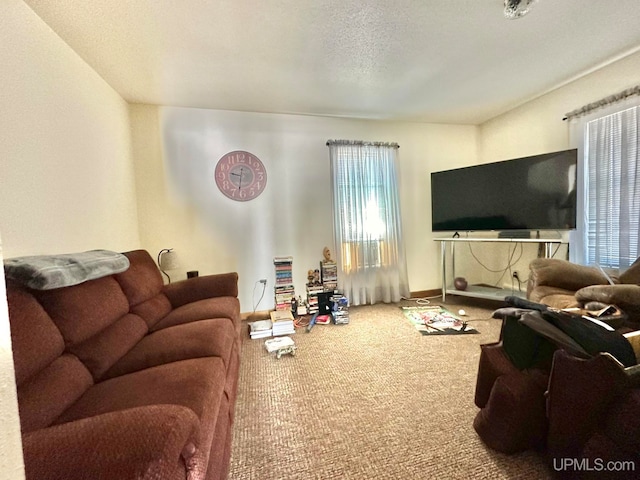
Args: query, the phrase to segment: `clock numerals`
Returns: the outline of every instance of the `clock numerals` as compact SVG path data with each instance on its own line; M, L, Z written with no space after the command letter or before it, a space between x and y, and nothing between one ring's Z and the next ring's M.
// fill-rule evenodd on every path
M216 183L221 192L229 198L240 201L246 201L254 198L261 194L266 185L266 172L262 163L258 158L247 152L239 151L234 151L223 156L218 162L215 169L215 177Z

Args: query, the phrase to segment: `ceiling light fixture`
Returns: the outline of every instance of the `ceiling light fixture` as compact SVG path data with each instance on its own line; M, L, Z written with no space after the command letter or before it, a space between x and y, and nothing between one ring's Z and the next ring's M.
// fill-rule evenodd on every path
M538 0L504 0L504 16L508 19L516 19L520 18L528 13L533 5Z

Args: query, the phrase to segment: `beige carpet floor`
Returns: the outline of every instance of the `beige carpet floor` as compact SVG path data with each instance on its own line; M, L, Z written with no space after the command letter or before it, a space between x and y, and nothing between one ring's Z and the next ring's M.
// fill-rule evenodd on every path
M498 304L459 297L447 297L447 304L433 300L455 312L464 307L472 324L481 334L441 336L422 336L404 316L398 305L415 306L410 300L400 304L351 307L349 325L316 325L310 333L300 330L293 336L298 348L296 356L286 355L279 359L265 350L263 340L244 339L233 439L230 479L394 479L552 479L552 473L539 453L529 452L509 456L490 450L481 442L471 424L478 409L473 402L480 344L498 340L500 321L489 317Z

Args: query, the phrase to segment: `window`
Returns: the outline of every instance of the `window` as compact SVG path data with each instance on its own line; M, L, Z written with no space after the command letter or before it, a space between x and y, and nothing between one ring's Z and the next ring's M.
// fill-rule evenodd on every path
M640 137L638 121L638 106L595 119L586 123L585 136L585 210L586 214L584 239L586 264L616 269L628 267L640 254L639 232L640 228L640 164L638 144Z
M375 163L375 158L366 154L362 157L355 161L351 162L347 151L342 151L337 164L335 184L338 201L337 208L339 212L336 221L340 223L340 229L343 233L340 244L343 261L343 270L348 271L360 268L379 267L387 265L389 260L388 255L382 254L386 232L387 209L384 202L385 188L389 188L388 184L382 176L383 172L372 167Z
M408 296L408 284L401 230L401 221L396 169L396 153L398 148L397 144L355 142L347 141L329 141L333 185L334 229L338 267L338 278L339 286L355 305L373 303L381 299L386 302L399 301L402 296Z
M386 266L390 260L389 255L384 253L388 222L396 221L390 214L386 190L391 189L391 196L395 191L394 175L389 175L382 163L387 163L380 155L376 148L365 148L368 146L357 146L358 155L353 156L353 149L342 149L337 152L334 172L336 193L336 209L339 213L336 219L342 233L340 245L343 261L343 270L348 271L354 269Z

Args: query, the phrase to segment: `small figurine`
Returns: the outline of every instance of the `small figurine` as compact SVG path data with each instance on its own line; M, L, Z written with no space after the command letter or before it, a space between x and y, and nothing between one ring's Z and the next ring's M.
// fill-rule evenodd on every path
M313 284L315 285L319 285L321 284L320 277L320 271L319 269L315 269L314 271L314 275Z
M323 263L329 262L333 262L333 261L331 257L331 252L329 248L330 247L325 246L323 250L323 256L324 258Z
M308 270L307 281L308 279L308 285L312 285L314 284L315 274L313 269L309 269L311 270Z

